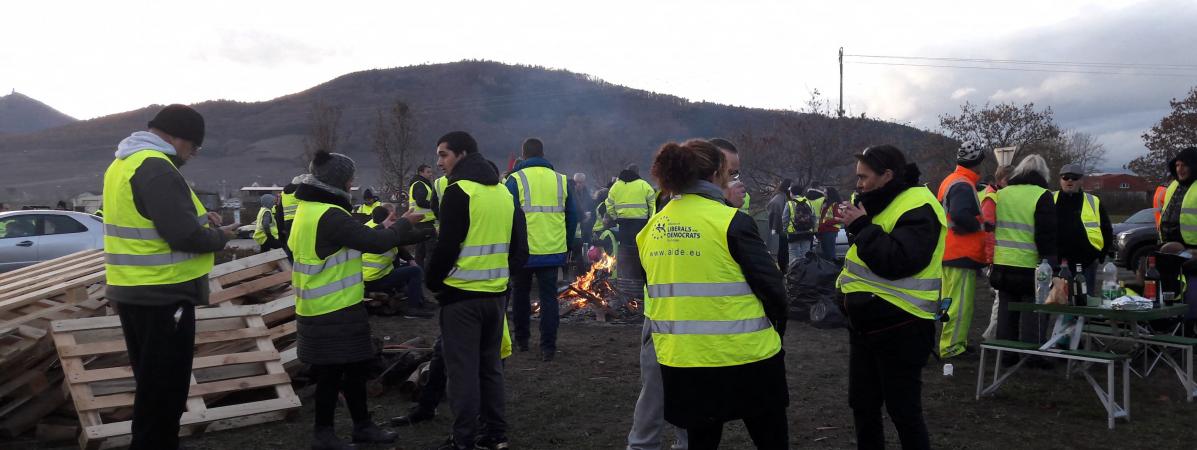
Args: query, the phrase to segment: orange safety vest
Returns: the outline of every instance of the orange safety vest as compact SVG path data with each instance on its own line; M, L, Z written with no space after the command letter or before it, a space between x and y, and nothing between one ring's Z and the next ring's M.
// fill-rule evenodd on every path
M949 225L945 242L943 261L949 261L963 258L967 258L979 263L983 263L985 259L985 241L986 233L980 231L968 234L957 234L952 226L953 218L949 212L945 201L947 193L952 185L959 183L966 183L973 194L971 198L977 202L976 189L975 189L979 176L975 171L958 165L955 171L947 176L940 185L936 198L944 205L944 209L948 219ZM980 213L980 204L978 200L977 207L978 214L976 218L978 223L984 222Z
M1153 197L1153 204L1156 226L1158 230L1161 221L1162 211L1165 206L1164 202L1167 190L1167 187L1162 185L1156 187Z

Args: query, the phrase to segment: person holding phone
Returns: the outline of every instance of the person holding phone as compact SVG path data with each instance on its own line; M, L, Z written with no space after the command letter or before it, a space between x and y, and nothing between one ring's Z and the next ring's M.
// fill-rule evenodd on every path
M921 404L921 373L933 347L935 332L934 319L939 308L947 220L944 211L932 192L918 182L920 173L915 164L907 162L902 151L892 145L871 146L856 156L858 203L842 205L838 216L855 238L845 257L844 266L836 285L845 295L844 305L850 328L849 379L849 403L853 411L859 449L879 449L885 447L881 408L885 406L897 430L904 449L929 449L929 440Z

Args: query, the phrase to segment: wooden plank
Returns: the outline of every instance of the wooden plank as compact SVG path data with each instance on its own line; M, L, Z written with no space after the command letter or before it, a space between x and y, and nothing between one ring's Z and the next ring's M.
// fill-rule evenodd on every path
M0 275L0 286L12 280L39 274L55 270L63 265L76 260L94 258L98 256L101 261L103 260L103 249L91 249L78 252L61 257L41 262L12 271Z
M297 322L291 321L270 329L271 340L276 340L293 335L297 332Z
M280 272L268 276L250 281L225 289L211 293L209 300L209 304L216 305L231 299L291 282L292 276L290 272Z
M127 350L124 339L117 341L112 341L78 344L71 346L62 346L58 347L59 356L63 358L110 354L123 352ZM270 329L263 329L243 328L243 329L196 333L195 340L196 345L245 339L266 336L270 336Z
M298 408L300 404L294 399L274 399L208 409L204 414L196 414L185 412L180 419L180 425L185 426L234 418ZM84 434L90 439L102 439L131 433L131 420L117 423L100 425L86 428Z
M263 265L280 260L286 260L286 253L281 249L276 249L269 252L258 254L221 264L215 266L209 274L209 278L216 279L228 274L259 265Z
M221 289L238 282L277 271L279 269L272 264L262 264L211 279L216 280Z
M0 300L13 298L25 293L36 291L55 284L68 283L73 280L89 274L104 270L104 265L102 261L91 261L85 260L75 262L56 271L34 276L20 278L0 286Z
M39 300L61 294L74 287L79 286L84 286L95 283L101 282L105 280L105 273L101 271L72 281L71 285L59 285L48 287L13 298L0 301L0 310L9 310L29 304Z
M68 318L78 318L98 314L94 307L81 313L80 304L88 300L85 289L79 288L70 290L62 296L64 303L58 303L53 306L48 306L38 311L27 314L0 324L0 330L10 328L40 319L65 320L50 317L64 313L68 313ZM80 299L81 293L84 297Z
M53 332L72 332L85 330L109 328L120 328L119 316L104 316L62 321L55 321L50 325ZM260 314L260 305L249 305L233 308L197 308L195 313L197 322L211 319L239 317Z

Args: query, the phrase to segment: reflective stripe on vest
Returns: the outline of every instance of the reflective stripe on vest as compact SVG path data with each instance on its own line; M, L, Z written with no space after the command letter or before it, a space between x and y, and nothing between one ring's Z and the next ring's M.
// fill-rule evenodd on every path
M257 244L264 245L267 241L267 230L263 228L264 218L271 213L269 208L261 207L256 220L256 226L252 237ZM271 224L269 228L269 236L277 238L278 234L277 224L273 222L273 217L271 217Z
M282 208L283 218L284 221L293 221L296 209L297 209L297 201L294 193L290 193L282 192L280 196L279 204Z
M320 258L316 251L319 219L332 209L338 214L349 214L346 210L337 205L299 200L296 213L288 240L288 247L292 250L294 257L292 277L296 292L296 314L302 316L316 316L330 313L361 303L364 294L362 253L344 246L326 258Z
M977 213L974 218L978 224L982 223L981 207L974 180L976 173L965 167L957 166L956 170L947 176L940 185L937 196L945 212L948 222L948 231L946 236L944 261L949 261L966 259L981 264L985 258L985 241L988 235L980 230L971 233L963 234L957 233L953 227L954 221L950 211L948 194L955 185L963 183L969 191L969 202Z
M693 194L685 194L671 200L662 210L653 215L637 237L639 255L647 278L645 312L656 350L657 359L663 365L674 367L720 367L746 364L771 357L781 351L780 338L765 315L761 302L752 292L738 263L731 257L727 242L728 227L737 210L725 204Z
M566 176L545 167L526 167L510 175L516 180L518 200L527 220L527 236L530 255L544 255L561 254L567 251L565 208L567 198L566 183Z
M395 247L381 254L363 253L362 255L363 275L364 281L376 281L390 274L394 268L394 261L398 251Z
M114 160L105 172L103 202L105 210L104 221L104 239L106 279L108 284L116 286L138 286L175 284L193 280L208 274L213 269L214 253L193 253L174 251L158 233L153 222L139 213L135 205L130 181L137 170L146 160L158 158L175 167L169 158L159 151L148 149L136 152L125 158ZM189 191L197 223L202 227L209 227L206 210L195 194Z
M1100 216L1100 199L1089 193L1082 193L1084 197L1080 213L1080 218L1089 242L1096 250L1101 251L1104 247L1104 238L1101 231ZM1053 193L1053 200L1058 204L1059 190Z
M653 209L654 190L644 179L638 179L631 182L626 182L619 180L609 189L608 196L606 200L607 214L617 219L647 219Z
M947 220L941 205L928 189L920 186L907 189L901 193L879 214L869 216L871 223L879 226L887 234L891 232L903 214L927 205L932 207L940 224L940 230L935 250L928 265L912 276L894 280L890 280L875 274L859 256L857 246L853 244L846 255L844 267L837 279L837 285L845 294L855 292L867 292L883 299L917 317L931 320L937 310L942 280L942 262L947 231Z
M507 289L509 274L508 252L515 208L513 197L504 185L486 185L466 180L453 182L469 197L469 228L462 244L462 250L445 280L446 285L466 291L490 293L499 293Z
M1179 185L1177 181L1173 181L1166 190L1163 202L1163 217L1169 216L1168 209L1176 206L1180 206L1179 225L1182 240L1185 245L1190 247L1197 246L1197 193L1197 189L1191 187L1187 190L1179 203L1174 205L1172 201L1173 194Z
M444 193L447 186L447 181L448 181L446 176L443 176L436 179L433 183L436 195L437 202L443 201Z
M1047 190L1035 185L1024 184L1007 186L997 192L995 231L994 264L1014 267L1035 268L1041 260L1034 238L1035 219L1034 214L1038 201Z
M420 222L430 222L436 220L436 216L432 209L418 206L415 197L415 188L417 184L422 184L425 188L425 200L430 206L433 199L433 191L432 187L422 180L415 180L409 187L409 195L408 199L409 205L409 209L413 212L420 214L424 214L424 218Z
M811 205L805 197L798 197L791 200L786 203L787 209L789 213L789 220L786 221L786 233L793 234L799 233L794 226L793 222L795 218L797 205L798 203L807 204L809 208ZM802 232L814 232L817 228L817 222L811 230L805 230Z

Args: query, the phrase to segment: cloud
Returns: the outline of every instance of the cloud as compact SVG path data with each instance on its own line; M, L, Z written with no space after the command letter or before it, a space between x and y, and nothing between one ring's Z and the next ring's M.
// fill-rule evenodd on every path
M1145 152L1138 136L1169 112L1168 100L1185 95L1197 82L1196 70L1187 71L1188 76L1137 76L1107 68L1079 69L1078 72L1119 72L1123 74L1069 73L912 67L895 67L888 71L887 85L866 102L866 110L926 127L938 128L938 115L955 112L962 101L1033 103L1038 107L1051 107L1060 126L1092 133L1101 139L1108 149L1107 166L1116 167ZM1182 1L1158 1L1142 3L1120 9L1095 11L1061 23L1001 38L982 38L916 50L912 55L998 59L1146 64L1197 65L1197 30L1191 26L1197 22L1197 3ZM1140 68L1137 72L1160 73L1166 71Z
M251 30L223 30L218 33L218 37L210 47L205 47L197 53L198 59L211 60L216 59L248 66L274 67L291 64L315 64L338 54L339 52L314 46L300 40L277 34Z

